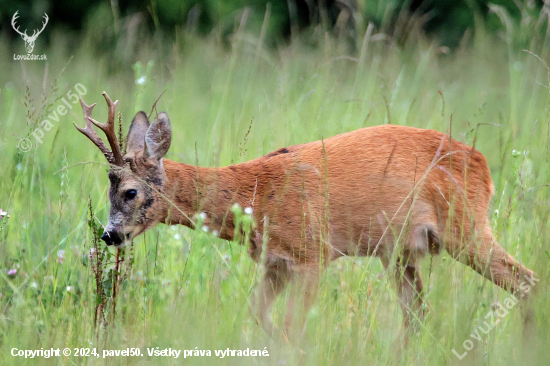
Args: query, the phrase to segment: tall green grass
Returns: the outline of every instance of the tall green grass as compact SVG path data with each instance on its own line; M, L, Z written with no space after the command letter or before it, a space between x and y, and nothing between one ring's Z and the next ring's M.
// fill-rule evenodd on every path
M297 38L290 45L266 50L258 34L247 33L245 26L233 36L229 47L214 36L202 39L180 32L173 45L160 37L141 40L132 62L112 65L119 49L97 54L90 51L91 35L79 40L59 33L45 52L50 62L14 62L10 56L21 51L0 38L0 116L0 207L10 215L0 220L0 364L121 364L272 365L409 364L546 365L550 354L550 314L548 290L550 251L549 89L548 72L539 59L490 36L478 35L473 43L446 55L434 45L416 36L402 48L374 33L358 41L360 52L353 54L332 37L319 34L315 48ZM167 158L200 166L222 166L255 158L281 147L325 138L362 127L391 123L440 130L479 149L488 159L496 191L489 214L497 239L506 250L540 275L535 306L537 333L529 347L522 348L522 325L519 309L514 309L459 362L450 349L458 350L495 303L509 295L446 254L425 259L422 272L432 310L398 359L393 344L401 325L401 313L396 294L378 259L349 257L334 261L322 277L319 294L308 317L306 336L298 346L271 340L247 312L252 287L259 278L259 268L247 257L246 248L188 228L161 225L135 240L127 275L119 288L114 320L94 331L95 281L88 258L93 239L88 223L88 198L97 224L106 222L109 210L107 168L102 154L71 125L73 120L83 126L81 110L77 104L44 135L44 142L24 154L15 147L22 136L34 141L31 133L62 102L58 99L80 82L87 88L86 103L98 102L94 116L101 121L107 118L101 91L118 100L125 133L136 110L150 111L157 97L166 89L156 108L168 112L173 125L173 142ZM140 347L146 356L113 359L68 357L29 360L10 356L12 349L78 348L117 349ZM147 356L146 347L181 349L269 349L269 358L194 357L184 360ZM282 295L272 312L276 323L282 324L286 298ZM548 50L544 45L531 50L547 60ZM106 266L108 272L115 264L111 258Z

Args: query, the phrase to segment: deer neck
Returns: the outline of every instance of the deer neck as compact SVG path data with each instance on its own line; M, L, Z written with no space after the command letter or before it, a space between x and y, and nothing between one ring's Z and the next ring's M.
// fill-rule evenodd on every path
M237 202L242 208L254 206L254 198L258 193L257 176L247 167L247 163L218 168L207 168L194 166L163 159L164 170L166 174L165 191L165 213L163 222L167 224L181 224L193 228L197 214L207 215L202 222L203 229L212 232L216 232L219 237L230 240L233 238L234 223L230 208Z

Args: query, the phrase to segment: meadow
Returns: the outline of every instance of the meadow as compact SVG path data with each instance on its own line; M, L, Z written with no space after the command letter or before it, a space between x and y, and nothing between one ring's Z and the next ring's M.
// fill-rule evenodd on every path
M532 43L529 54L505 38L478 32L472 41L450 51L414 34L402 45L372 29L363 32L353 52L345 42L319 32L273 47L265 46L263 36L242 26L227 41L214 34L203 38L180 30L174 41L162 36L136 40L129 37L112 50L96 53L91 45L96 41L91 31L76 39L57 32L45 52L49 61L13 61L13 53L24 53L22 41L14 45L0 37L0 208L8 214L0 219L0 365L188 364L193 365L515 365L547 365L550 357L550 309L549 304L550 220L550 76L544 63L549 51L547 39ZM536 329L525 346L520 309L511 309L494 329L474 341L470 336L496 302L502 302L510 295L444 253L424 259L422 273L432 310L398 358L393 344L401 326L401 312L394 289L378 258L345 257L333 262L322 276L319 293L307 319L307 331L298 345L274 341L258 326L248 310L252 288L262 271L248 256L246 247L218 239L207 232L162 224L136 239L117 268L116 250L97 242L98 229L108 220L108 166L98 149L73 127L72 120L83 126L81 107L68 99L67 114L53 116L69 92L86 90L84 101L98 104L93 115L100 121L107 119L102 90L119 101L124 135L136 111L149 112L160 95L156 108L167 112L172 122L173 140L167 159L212 167L247 161L286 146L320 139L364 127L388 123L440 130L479 149L488 159L496 192L489 215L496 238L507 251L539 274L534 301ZM12 349L95 348L101 357L62 356L45 359L28 359L11 356ZM211 351L212 357L148 357L147 348ZM258 349L270 352L268 357L216 357L213 350ZM145 356L102 358L102 351L129 348L139 348ZM283 321L286 295L276 302L272 316L279 325ZM474 346L461 361L452 351L462 354L468 338ZM18 149L20 138L28 138L32 144L29 152ZM103 273L97 278L96 253L103 254ZM40 126L46 118L52 125ZM101 302L103 314L95 311Z

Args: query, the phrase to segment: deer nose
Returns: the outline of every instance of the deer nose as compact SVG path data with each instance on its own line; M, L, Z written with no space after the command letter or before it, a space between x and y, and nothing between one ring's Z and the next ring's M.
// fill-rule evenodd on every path
M102 234L101 239L108 245L117 245L122 243L123 239L123 235L117 232L111 231L113 232L104 231L103 236Z

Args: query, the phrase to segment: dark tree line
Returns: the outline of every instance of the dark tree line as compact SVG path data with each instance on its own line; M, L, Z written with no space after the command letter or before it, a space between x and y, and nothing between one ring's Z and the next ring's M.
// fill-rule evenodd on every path
M378 28L390 33L398 27L400 19L406 18L415 19L428 36L437 38L441 44L453 47L461 40L467 29L474 29L477 22L482 22L486 30L496 32L503 29L502 21L491 11L490 4L494 4L503 8L514 22L520 22L528 14L538 14L543 6L542 0L530 0L522 2L511 0L323 0L184 0L136 0L13 0L0 2L1 33L11 38L18 36L11 28L11 18L15 12L19 11L22 28L33 29L40 26L41 17L45 11L49 15L50 23L45 32L46 38L55 26L75 31L82 31L90 17L100 6L109 7L114 17L125 17L137 13L142 13L148 27L152 31L159 27L169 33L175 29L190 28L201 34L207 34L217 27L232 30L235 14L248 6L256 16L252 22L260 27L264 12L269 3L271 14L268 38L272 40L277 39L288 39L294 31L301 32L319 23L338 32L345 28L347 35L353 35L356 29L364 29L367 22L373 22Z

